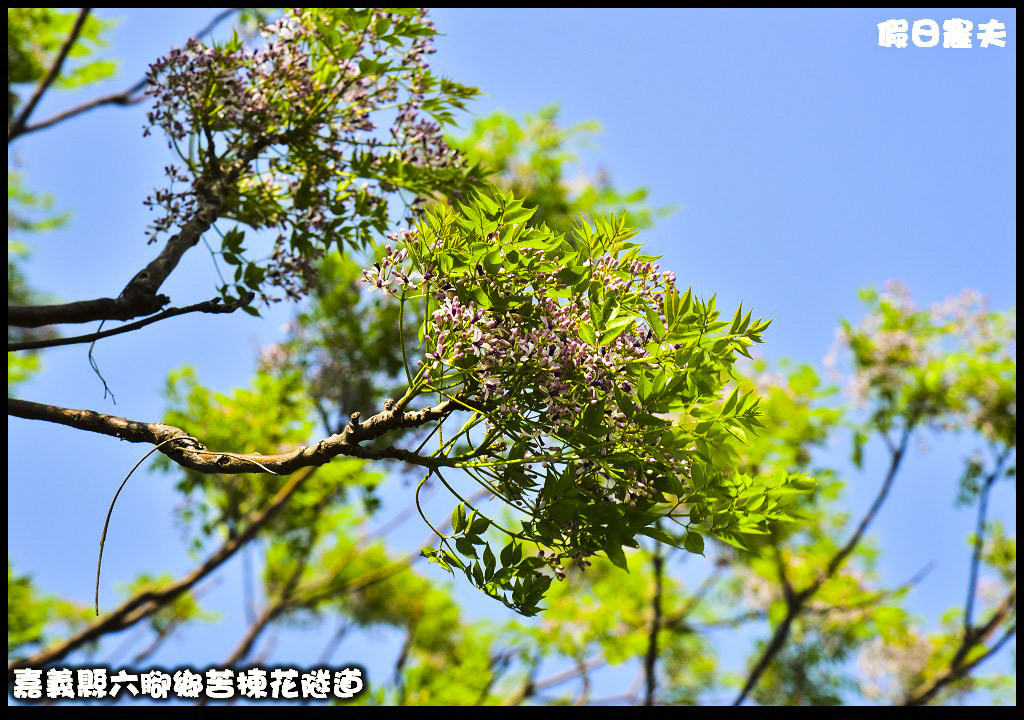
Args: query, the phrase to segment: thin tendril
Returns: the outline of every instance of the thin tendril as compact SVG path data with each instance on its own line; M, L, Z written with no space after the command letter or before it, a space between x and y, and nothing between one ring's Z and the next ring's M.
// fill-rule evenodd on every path
M95 611L97 616L99 616L99 593L102 561L104 546L109 524L116 501L128 480L134 472L149 456L155 452L162 446L170 442L183 439L181 438L170 438L159 443L143 456L126 476L119 487L112 500L105 520L101 536L96 575L95 596Z

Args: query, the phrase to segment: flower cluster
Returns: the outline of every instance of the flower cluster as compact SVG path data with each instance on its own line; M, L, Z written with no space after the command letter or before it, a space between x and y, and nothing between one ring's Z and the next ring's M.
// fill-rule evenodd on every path
M505 265L492 274L478 268L468 274L440 276L433 262L420 274L403 266L418 241L418 232L405 230L387 237L398 247L386 246L383 258L362 273L371 290L382 290L398 297L419 289L430 295L432 310L426 318L420 374L424 381L440 385L462 376L469 400L496 410L498 418L512 416L529 421L528 448L536 458L556 456L562 442L571 437L586 409L619 392L639 403L635 382L625 368L639 364L656 371L661 367L649 348L654 335L646 319L624 317L617 328L613 318L603 318L611 338L605 342L581 337L580 328L596 324L585 298L564 298L567 286L558 268L529 272L523 269L529 260L542 261L546 255L542 248L518 249L522 265ZM582 265L605 297L628 297L638 306L651 308L665 324L664 294L675 290L675 273L661 271L655 261L621 260L608 253ZM597 457L604 459L629 447L628 437L640 432L614 404L602 409L601 423L607 435ZM647 466L624 484L610 490L620 503L653 496L654 457L641 459ZM501 247L498 230L489 236L500 261L508 259L509 249ZM587 462L580 471L584 484L598 475L599 465ZM664 457L678 474L687 467L668 449ZM496 310L512 297L523 298L523 288L528 288L528 299L509 309ZM471 298L474 292L486 293L487 307ZM488 418L486 429L493 430L496 423ZM591 482L598 495L607 492Z
M152 64L147 75L149 93L158 102L148 116L149 124L162 127L168 135L169 146L186 138L198 127L208 125L211 130L243 131L253 135L280 132L292 112L296 118L308 114L319 100L314 95L316 84L309 66L310 54L301 41L311 31L295 17L288 17L262 29L260 35L268 41L264 47L249 50L241 47L208 47L196 39L190 39L183 50L175 48L166 56Z
M370 268L363 270L362 276L364 282L370 285L370 290L382 290L398 298L402 288L416 289L420 283L431 278L433 274L428 271L425 275L415 271L409 272L401 263L408 259L408 252L405 248L395 251L390 244L385 246L384 257ZM385 236L396 243L406 243L414 233L407 230L403 230L398 233Z
M445 483L444 470L456 466L512 509L523 525L519 532L504 529L466 501L453 511L452 534L441 537L439 548L424 548L423 556L449 570L460 569L483 591L526 615L534 614L552 576L564 579L568 563L585 570L592 555L603 553L620 568L628 566L624 546L634 547L638 531L701 555L706 547L698 526L740 547L743 532L766 533L767 522L784 519L788 495L803 488L797 476L755 476L721 471L719 463L735 440L732 428L756 428L759 401L749 393L723 396L736 356L758 341L769 324L737 309L731 324L720 321L714 297L707 301L677 290L675 274L661 271L655 258L644 254L624 216L581 220L569 236L526 222L535 213L509 192L475 193L456 206L433 205L415 229L391 235L381 258L363 273L364 284L398 298L403 315L419 319L419 365L414 374L408 351L402 353L409 382L402 403L437 394L437 424L416 453L436 434L439 446L422 464ZM482 534L493 525L512 538L496 553ZM671 535L652 524L669 516L684 534ZM537 554L524 552L526 543L535 544ZM475 546L487 545L481 557Z
M160 126L185 165L168 168L169 188L156 190L145 203L164 212L150 227L150 242L194 218L213 181L230 173L234 190L219 213L258 229L276 227L275 251L254 276L296 298L308 291L315 248L325 250L344 242L365 243L370 228L384 232L388 222L387 196L411 177L417 178L416 193L427 192L431 183L457 182L452 173L466 169L462 157L445 143L439 123L426 119L424 107L446 120L448 106L461 107L461 100L476 92L445 80L439 86L426 69L425 56L432 52L433 23L423 10L411 15L406 11L328 9L299 11L261 29L262 45L250 49L237 40L211 48L194 39L155 62L148 72L148 93L156 100L145 133ZM398 106L389 130L390 140L378 133L378 111ZM356 190L354 181L361 176L371 181Z
M934 649L931 641L916 627L907 627L905 638L894 640L878 637L869 640L858 655L856 662L857 669L861 676L861 690L867 697L891 702L900 701L902 693L918 684Z
M905 413L915 421L926 420L950 430L962 426L973 427L989 438L1015 436L1015 363L1010 349L1015 333L1012 316L987 312L983 298L975 291L968 290L933 306L927 311L916 308L903 284L890 282L883 293L867 292L864 296L871 310L867 317L855 327L846 323L837 333L836 341L825 360L826 366L834 370L840 348L849 347L854 358L849 390L860 407L872 402L881 413Z

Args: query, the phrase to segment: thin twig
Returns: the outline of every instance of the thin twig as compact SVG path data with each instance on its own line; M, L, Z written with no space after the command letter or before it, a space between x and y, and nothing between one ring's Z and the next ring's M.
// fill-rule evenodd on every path
M44 93L57 78L66 59L72 47L77 40L92 8L82 8L69 35L62 45L49 70L40 82L27 104L12 125L8 128L8 143L23 132L28 119L40 101Z
M101 535L100 545L97 562L95 593L95 610L96 616L99 616L99 595L101 571L103 552L109 524L116 501L128 480L137 468L151 455L163 445L176 439L170 438L157 445L144 455L129 472L121 483L110 504Z
M136 95L146 87L148 80L144 78L122 92L96 98L81 105L60 112L42 121L22 128L17 135L26 135L33 132L44 129L91 110L106 105L119 105L124 106L136 104L145 99L145 95ZM216 25L241 8L230 8L221 12L204 28L197 33L194 37L200 38L212 31Z
M348 621L343 621L338 629L325 646L318 660L318 664L325 665L329 663L331 657L337 649L351 626Z
M984 653L967 664L957 663L957 657L961 661L971 649L984 642L1008 615L1010 610L1015 607L1015 586L986 626L987 630L984 637L978 637L973 641L964 643L947 670L929 684L909 695L904 701L903 705L923 705L928 703L946 686L965 676L982 662L995 655L1015 634L1016 627L1013 623L996 642Z
M985 524L988 500L991 489L1001 473L1003 464L1009 456L1011 450L1008 446L999 457L993 470L986 479L981 491L974 542L971 561L966 603L964 615L964 636L967 637L971 631L973 611L977 588L978 573L984 541Z
M120 327L105 331L99 331L84 335L64 338L8 343L7 352L26 350L31 350L90 342L94 342L100 339L132 331L167 318L194 312L199 312L216 314L233 312L252 300L253 296L249 295L235 302L223 305L218 298L180 308L170 308L150 317Z

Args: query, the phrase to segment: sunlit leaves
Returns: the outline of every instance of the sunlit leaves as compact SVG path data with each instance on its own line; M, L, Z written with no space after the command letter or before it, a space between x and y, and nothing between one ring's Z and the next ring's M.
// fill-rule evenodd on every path
M736 354L759 340L768 323L738 312L732 324L720 321L714 298L706 302L689 291L680 296L672 273L660 271L655 258L645 255L621 216L578 221L570 237L511 221L528 217L512 194L497 192L466 197L453 207L435 206L413 232L388 236L402 249L364 273L366 281L408 302L423 303L424 364L415 373L414 392L438 393L440 399L458 396L463 407L475 413L459 434L482 422L486 436L468 456L454 452L450 434L435 456L473 476L521 515L520 530L506 529L545 550L545 559L527 557L515 567L480 565L477 536L467 531L458 507L453 515L451 546L428 556L448 568L460 568L474 584L517 609L532 611L542 590L540 568L569 560L585 568L588 558L599 553L624 570L629 566L622 548L635 546L634 536L666 517L696 533L679 544L694 553L704 553L697 527L736 545L749 534L764 534L770 522L792 519L774 488L803 489L798 478L745 476L729 469L730 443L760 426L757 397L734 391L721 408L723 386L730 380ZM413 285L400 279L412 274L425 279ZM409 271L394 264L408 256Z

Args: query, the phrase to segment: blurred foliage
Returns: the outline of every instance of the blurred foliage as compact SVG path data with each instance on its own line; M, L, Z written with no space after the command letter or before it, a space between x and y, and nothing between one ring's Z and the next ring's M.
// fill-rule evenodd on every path
M8 564L8 659L14 659L28 656L35 650L76 630L86 623L92 616L91 608L76 605L56 597L41 595L30 574L16 574L11 557Z
M518 198L526 198L526 207L537 208L532 220L538 224L543 223L556 232L568 233L579 215L592 216L625 213L625 225L641 230L651 227L655 219L671 212L671 207L651 208L647 203L648 189L641 188L625 193L616 189L607 170L599 168L593 173L587 173L579 155L572 147L591 148L595 145L593 138L600 133L600 124L592 121L565 128L558 126L558 106L549 106L540 110L536 116L526 116L521 120L501 112L476 120L465 138L448 138L471 162L494 174L491 179Z
M55 8L8 8L8 97L7 114L9 122L21 104L23 88L17 87L40 81L49 70L59 50L66 40L79 14L78 10L63 12ZM62 70L53 85L59 89L74 90L114 77L119 66L115 61L94 59L94 55L106 46L102 35L115 25L89 14Z

